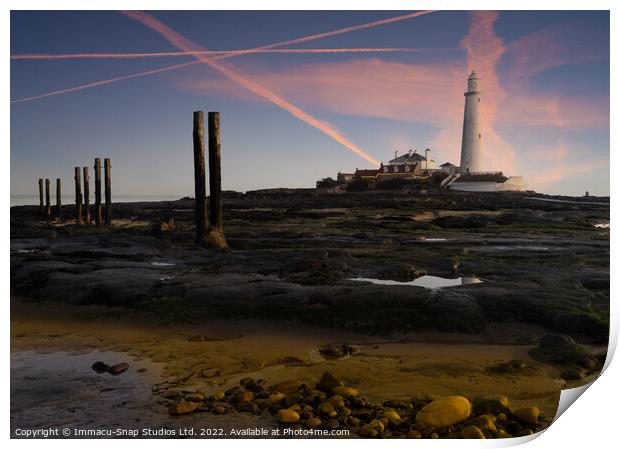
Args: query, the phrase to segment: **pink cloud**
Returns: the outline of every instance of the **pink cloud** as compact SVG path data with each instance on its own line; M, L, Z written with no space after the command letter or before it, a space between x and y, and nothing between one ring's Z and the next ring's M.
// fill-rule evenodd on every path
M516 87L498 76L498 66L502 58L520 57L519 53L531 39L526 36L514 47L505 45L493 30L498 13L481 11L472 13L467 36L461 40L461 46L466 50L467 60L457 59L448 62L425 64L388 61L378 58L367 58L327 63L311 63L274 70L270 68L244 65L243 71L262 84L297 103L311 108L342 114L431 124L439 130L429 143L436 160L447 160L459 164L464 101L463 95L469 70L475 69L482 80L484 105L485 161L486 170L502 170L510 174L516 174L516 153L522 153L496 131L496 127L531 127L588 128L609 126L609 97L583 97L534 92L525 82ZM257 101L230 82L217 77L180 79L179 86L195 92L231 96L248 101ZM557 34L543 33L547 40ZM388 145L395 140L385 137ZM426 143L414 142L409 145L423 145Z
M512 42L508 47L507 55L509 63L509 72L511 79L517 80L529 77L546 70L565 65L595 61L608 58L610 54L605 50L598 47L596 41L604 37L602 29L592 29L584 30L582 24L571 22L558 24L548 28L528 34ZM608 35L605 40L609 39Z
M605 169L609 169L609 160L605 159L596 159L592 160L584 158L578 161L569 161L568 158L570 154L575 152L575 148L570 152L565 143L561 141L555 149L542 150L534 153L538 156L530 160L527 167L522 168L531 174L526 180L528 188L540 191L546 190L552 185L565 179L570 176L574 176L592 172L596 170ZM532 170L533 166L536 166L536 171Z

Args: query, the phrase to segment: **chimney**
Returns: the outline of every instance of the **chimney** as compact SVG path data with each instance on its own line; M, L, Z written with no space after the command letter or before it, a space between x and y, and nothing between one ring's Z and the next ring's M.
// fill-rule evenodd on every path
M410 149L409 152L409 156L413 155L412 154L412 149Z
M394 158L397 158L397 153L398 153L396 149L394 153Z
M428 166L430 158L430 151L432 151L428 148L427 147L425 151L426 167L427 171L429 167Z

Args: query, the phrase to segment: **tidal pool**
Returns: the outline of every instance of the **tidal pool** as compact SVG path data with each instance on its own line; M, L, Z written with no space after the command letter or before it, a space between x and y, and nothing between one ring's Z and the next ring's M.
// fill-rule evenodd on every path
M350 280L362 282L368 282L380 285L398 285L417 286L429 289L435 289L465 285L475 284L483 282L479 278L475 277L442 278L442 277L428 275L424 275L412 281L406 282L402 282L393 280L389 280L370 278L363 278L359 277L350 279Z

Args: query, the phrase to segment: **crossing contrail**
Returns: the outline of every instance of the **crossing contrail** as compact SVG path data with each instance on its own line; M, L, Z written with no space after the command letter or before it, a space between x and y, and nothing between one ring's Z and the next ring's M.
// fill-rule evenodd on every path
M388 47L386 48L338 48L316 49L260 49L238 50L219 50L166 52L144 53L85 53L63 54L14 54L9 57L15 60L56 60L79 59L123 59L146 58L172 57L193 56L199 55L212 56L236 56L250 54L270 53L281 54L327 54L334 53L338 54L343 53L383 53L404 52L402 53L446 50L441 48L404 48Z
M266 50L284 46L307 42L358 30L370 28L387 24L410 19L434 12L430 11L421 11L388 18L331 31L275 43L251 49L245 50L246 53L261 50ZM184 67L205 62L201 59L185 63L177 64L156 69L139 72L113 78L92 82L69 88L57 90L42 94L27 97L19 99L11 100L11 104L15 104L29 102L48 97L55 96L78 91L109 84L122 80L135 78L175 70ZM232 57L228 55L222 55L220 56L214 56L213 59Z
M356 154L375 166L380 165L378 161L338 132L331 124L317 119L291 103L266 87L245 77L221 62L217 62L204 56L194 56L199 60L205 62L211 67L248 90L276 105L300 120L323 132ZM147 13L137 11L133 12L124 12L127 16L145 25L158 33L176 47L184 51L201 51L205 50L195 43L188 39Z

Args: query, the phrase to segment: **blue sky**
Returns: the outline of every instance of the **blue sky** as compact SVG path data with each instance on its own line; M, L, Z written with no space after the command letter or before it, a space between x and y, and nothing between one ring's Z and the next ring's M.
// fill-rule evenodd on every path
M519 12L479 13L441 12L286 47L301 49L404 47L424 50L413 53L297 54L252 54L226 59L227 66L269 89L330 126L378 161L388 161L396 150L431 148L436 161L458 163L464 91L469 70L474 67L481 75L489 116L486 167L524 176L529 187L549 193L607 195L609 191L609 16L607 12ZM312 187L316 179L372 165L333 139L203 64L197 64L186 68L11 105L11 194L35 193L38 177L60 178L70 187L75 166L92 166L94 157L112 157L115 194L192 194L192 111L220 111L222 119L223 188L241 191L271 187ZM116 12L11 12L11 54L116 52L120 53L178 51L168 40L142 24ZM210 50L245 49L405 14L401 12L165 12L150 13L157 19L185 37ZM191 55L171 58L44 60L11 60L11 96L13 100L191 60Z

